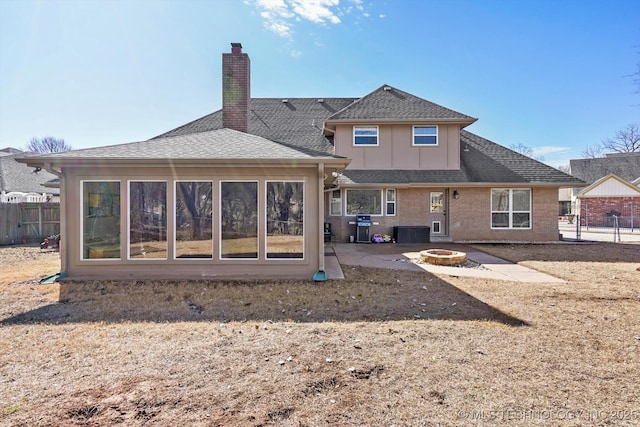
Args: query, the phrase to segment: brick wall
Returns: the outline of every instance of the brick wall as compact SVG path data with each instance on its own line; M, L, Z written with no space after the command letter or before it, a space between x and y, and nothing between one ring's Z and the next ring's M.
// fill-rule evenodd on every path
M557 241L559 237L557 217L558 203L558 188L532 188L533 207L532 218L532 229L522 230L491 230L491 188L457 188L459 198L449 200L448 218L449 236L455 241ZM428 207L430 192L444 190L436 188L411 188L409 189L397 189L396 216L373 216L372 221L379 224L371 226L371 233L386 233L392 235L394 226L420 225L421 226L430 225L428 221ZM349 235L355 235L355 225L347 223L351 221L355 221L355 217L336 217L328 216L328 197L325 206L325 221L331 223L335 242L349 242ZM453 187L448 193L453 193Z
M580 207L581 225L585 225L597 227L601 226L606 227L612 227L614 223L613 215L617 215L619 226L625 228L640 227L640 197L598 197L596 198L584 198L580 199Z
M223 78L223 127L233 129L244 132L249 132L250 106L250 61L249 56L245 53L241 53L241 49L234 48L234 53L223 54L222 72Z

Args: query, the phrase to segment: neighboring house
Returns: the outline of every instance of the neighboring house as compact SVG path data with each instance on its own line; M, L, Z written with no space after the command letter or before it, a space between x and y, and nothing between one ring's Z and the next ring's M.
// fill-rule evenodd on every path
M611 227L617 222L620 227L634 229L640 227L640 189L637 184L640 180L640 152L608 154L602 158L575 159L570 161L571 174L584 181L590 185L582 189L573 189L574 209L581 217L581 224L590 227Z
M33 202L37 203L56 202L59 200L59 189L45 188L44 186L46 182L56 177L50 173L40 169L27 166L16 161L16 158L34 154L32 153L24 153L14 148L5 148L0 151L0 203L14 203Z
M54 171L61 176L63 228L62 271L72 277L117 278L308 277L324 269L324 239L326 230L334 241L347 242L362 230L367 240L373 233L397 234L399 242L416 238L451 241L557 241L559 237L557 220L558 188L583 185L580 180L462 129L477 120L384 84L363 98L250 98L250 57L234 42L231 53L223 54L223 104L222 109L147 141L25 158L21 162ZM356 229L357 215L368 215L371 226Z

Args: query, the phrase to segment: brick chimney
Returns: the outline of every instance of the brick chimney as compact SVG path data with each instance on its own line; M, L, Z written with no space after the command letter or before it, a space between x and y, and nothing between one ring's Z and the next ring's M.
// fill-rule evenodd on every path
M223 106L222 110L223 122L223 127L249 133L250 125L250 60L248 54L242 52L242 47L241 43L231 43L231 53L223 53L222 58L223 90Z

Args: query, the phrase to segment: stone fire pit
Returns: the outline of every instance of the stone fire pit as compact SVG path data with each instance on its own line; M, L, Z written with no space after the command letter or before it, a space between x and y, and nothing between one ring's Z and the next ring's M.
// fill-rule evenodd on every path
M449 266L462 265L467 263L467 257L466 253L462 252L442 249L432 249L428 250L420 251L420 255L423 261L431 264Z

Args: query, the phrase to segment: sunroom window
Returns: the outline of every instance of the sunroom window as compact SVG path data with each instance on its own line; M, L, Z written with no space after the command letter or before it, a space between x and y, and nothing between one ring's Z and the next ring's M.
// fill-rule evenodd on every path
M213 213L212 205L213 191L213 181L175 181L175 258L198 258L211 259L213 255L213 235L212 231Z
M167 183L163 181L129 181L129 258L134 259L142 258L147 259L167 259Z
M271 259L299 259L304 258L304 182L296 181L267 181L266 186L266 225L267 229L266 244L266 258Z
M82 197L81 201L82 211L82 241L81 256L82 260L91 259L119 259L121 255L121 238L120 225L121 221L120 204L120 181L82 181Z
M531 229L531 189L492 189L491 194L491 227L498 229Z
M220 182L220 232L221 236L220 249L220 258L225 259L258 259L258 183L254 181L245 182L235 181Z

